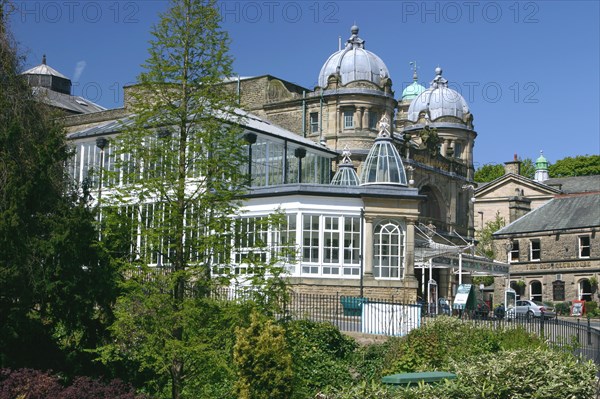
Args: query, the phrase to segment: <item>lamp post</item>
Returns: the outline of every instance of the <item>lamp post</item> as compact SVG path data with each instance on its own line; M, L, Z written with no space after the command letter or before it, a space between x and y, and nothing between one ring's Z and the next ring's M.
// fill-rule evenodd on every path
M107 139L103 137L98 137L96 140L96 145L100 150L100 160L99 175L98 198L98 207L100 204L102 192L102 182L103 174L105 149L108 144L108 139Z

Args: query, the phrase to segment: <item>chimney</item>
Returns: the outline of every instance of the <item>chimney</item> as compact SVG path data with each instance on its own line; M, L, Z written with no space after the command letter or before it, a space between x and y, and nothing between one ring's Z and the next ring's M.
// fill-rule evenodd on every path
M513 161L507 162L504 163L505 173L506 174L512 173L517 175L521 175L520 174L521 161L519 161L516 153L515 152Z

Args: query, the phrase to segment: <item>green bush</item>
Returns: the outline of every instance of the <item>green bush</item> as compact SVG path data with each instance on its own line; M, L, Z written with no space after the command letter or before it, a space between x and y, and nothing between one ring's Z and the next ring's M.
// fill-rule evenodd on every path
M522 348L514 350L484 354L470 359L450 362L448 368L457 374L457 379L446 381L437 385L420 385L412 387L390 387L375 383L362 383L340 389L328 390L321 399L484 399L595 399L596 374L597 368L591 361L585 362L571 354L540 348Z
M237 394L239 399L289 399L292 389L292 359L287 346L284 329L271 320L261 316L257 313L253 313L249 328L236 328L236 343L234 347L233 358L234 362L237 367L237 380L235 384Z
M594 301L586 301L585 306L586 311L586 315L589 317L595 317L600 316L600 310L598 307L598 303Z
M524 329L515 326L493 329L465 322L455 318L442 316L429 321L423 327L411 331L406 337L398 338L390 338L386 343L360 348L355 355L353 363L360 378L368 381L373 380L379 380L383 375L405 372L440 370L449 370L449 359L457 361L466 360L473 357L488 353L495 353L500 351L531 347L538 348L545 348L546 344L537 336L527 333Z
M318 392L328 387L339 387L350 384L353 380L350 370L349 358L357 347L355 340L342 334L337 327L329 323L320 323L308 321L291 321L286 324L286 336L293 359L294 381L294 393L293 398L311 398Z
M562 315L568 315L570 314L571 302L558 302L554 304L554 308L557 314Z

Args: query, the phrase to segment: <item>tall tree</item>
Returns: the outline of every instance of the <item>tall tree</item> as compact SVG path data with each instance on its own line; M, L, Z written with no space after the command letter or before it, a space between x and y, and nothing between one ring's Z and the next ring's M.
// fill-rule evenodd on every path
M504 218L500 216L498 211L495 216L494 220L485 223L485 226L478 233L478 241L477 250L482 254L490 258L495 258L495 253L493 243L493 233L499 230L505 226L506 222Z
M16 48L7 28L5 9L9 4L0 0L0 367L19 366L50 368L56 370L85 372L80 365L69 363L66 359L81 358L83 349L91 346L102 332L98 309L108 309L110 302L110 282L111 274L99 257L93 210L71 185L64 166L70 155L64 132L53 114L36 100L26 82L18 73L20 66Z
M203 315L201 302L210 290L212 271L228 263L232 242L233 220L231 216L237 212L247 179L242 172L246 154L238 119L233 111L236 105L234 94L223 86L223 78L230 76L232 60L228 54L228 36L220 27L220 16L214 0L172 0L168 9L153 28L148 57L132 96L132 116L123 125L123 131L113 142L117 173L111 179L117 183L104 189L102 206L108 207L104 219L109 224L112 218L125 215L131 219L139 240L132 243L135 252L129 265L134 268L126 282L128 293L119 299L116 309L117 320L112 328L116 342L102 351L105 360L120 358L136 359L143 367L156 373L158 379L168 374L171 398L175 399L184 396L186 382L197 369L199 363L208 361L210 348L198 332ZM152 275L151 280L143 277L139 270ZM147 269L147 265L163 266Z
M584 156L567 157L557 161L553 164L549 166L548 170L550 177L556 178L560 177L581 176L600 175L600 155L588 155Z

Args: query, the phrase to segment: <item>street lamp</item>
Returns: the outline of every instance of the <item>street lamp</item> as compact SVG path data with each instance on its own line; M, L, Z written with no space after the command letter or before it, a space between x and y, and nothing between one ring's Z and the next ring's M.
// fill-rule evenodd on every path
M100 205L101 198L102 192L102 184L104 161L104 150L108 144L108 139L107 139L103 137L98 137L96 140L96 145L100 150L100 157L99 178L98 205Z

